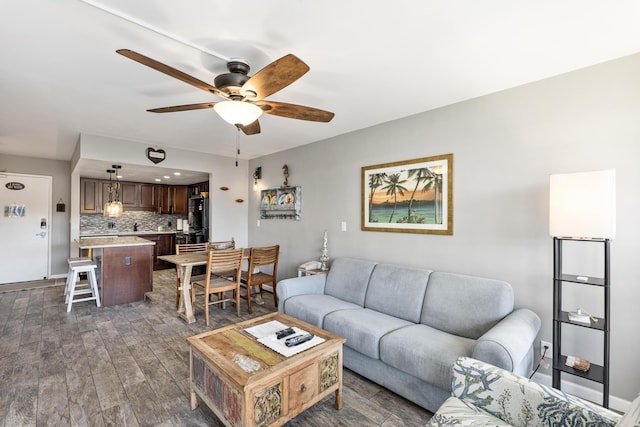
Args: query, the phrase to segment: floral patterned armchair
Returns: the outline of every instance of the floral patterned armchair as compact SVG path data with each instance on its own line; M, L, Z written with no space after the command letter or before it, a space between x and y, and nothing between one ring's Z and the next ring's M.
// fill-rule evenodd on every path
M640 426L640 397L634 401L632 407L623 418L621 415L558 390L540 385L525 378L494 366L471 358L462 357L457 360L452 369L452 396L445 401L430 421L429 426L549 426L558 427L589 426Z

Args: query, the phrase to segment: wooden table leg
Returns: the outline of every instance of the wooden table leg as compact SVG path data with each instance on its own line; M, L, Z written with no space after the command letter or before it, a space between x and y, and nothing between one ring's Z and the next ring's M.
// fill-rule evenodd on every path
M338 410L340 410L342 407L342 386L340 386L335 392L335 399L334 408Z
M193 388L191 388L190 395L190 406L192 410L195 410L197 408L198 404L197 400L197 396Z
M190 282L192 270L192 265L187 265L180 268L181 272L184 267L184 273L182 274L181 287L181 296L179 304L178 315L184 319L190 324L195 322L195 317L193 313L193 308L191 302L191 286Z

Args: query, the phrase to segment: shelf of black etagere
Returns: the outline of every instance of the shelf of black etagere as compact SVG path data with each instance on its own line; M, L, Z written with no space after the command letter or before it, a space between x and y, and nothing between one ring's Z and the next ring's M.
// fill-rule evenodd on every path
M596 322L590 319L590 323L586 323L577 321L573 321L569 319L569 312L561 311L559 319L553 319L560 322L577 326L604 331L606 330L606 320L603 318L593 317L598 321Z
M553 237L554 249L554 263L553 282L554 286L553 305L553 352L552 387L561 389L561 374L566 373L593 381L602 384L603 392L603 406L609 408L609 375L610 351L610 239L582 239ZM602 332L602 337L604 346L603 355L603 365L591 364L589 370L585 372L565 365L568 356L562 355L562 324L582 327ZM563 274L562 269L562 241L577 241L593 243L599 243L604 245L604 276L600 278L569 274ZM565 282L569 283L602 287L603 293L604 317L591 319L589 323L578 322L570 320L568 311L562 311L562 289Z
M596 364L591 363L587 372L567 366L566 365L567 356L561 355L558 362L554 362L553 369L570 374L593 381L602 384L604 381L604 367Z

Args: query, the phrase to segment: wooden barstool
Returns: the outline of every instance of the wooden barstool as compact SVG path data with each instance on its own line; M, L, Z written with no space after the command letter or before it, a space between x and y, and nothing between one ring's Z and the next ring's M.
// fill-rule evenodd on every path
M72 276L71 266L75 264L85 262L92 261L92 259L88 257L81 256L79 257L71 257L67 259L68 265L68 270L65 287L64 295L67 296L69 292L69 287ZM75 285L82 282L77 281ZM65 304L67 301L65 298Z
M69 267L65 292L66 297L65 302L67 305L67 312L71 312L71 304L78 302L95 300L97 307L101 307L96 275L95 271L98 266L89 259L85 259L81 258L69 258L68 263ZM78 280L79 273L86 273L88 280L86 283ZM88 295L92 295L87 297L78 299L74 298L77 295Z

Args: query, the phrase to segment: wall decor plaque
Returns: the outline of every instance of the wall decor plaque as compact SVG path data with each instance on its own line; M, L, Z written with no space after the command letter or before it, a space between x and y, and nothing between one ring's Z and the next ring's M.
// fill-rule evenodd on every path
M166 154L165 150L161 149L155 149L150 147L146 149L146 154L147 158L155 164L157 164L165 160L166 156Z

